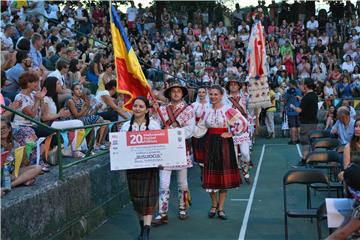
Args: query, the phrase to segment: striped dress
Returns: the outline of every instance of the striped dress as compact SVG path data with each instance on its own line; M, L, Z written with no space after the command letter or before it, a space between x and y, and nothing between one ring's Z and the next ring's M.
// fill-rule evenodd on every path
M200 120L198 125L195 128L194 137L201 137L205 135L205 143L202 148L204 159L203 181L202 186L209 192L215 192L221 190L239 187L241 183L240 173L238 169L236 154L232 137L226 138L221 137L221 134L228 132L233 135L237 135L246 130L246 119L242 116L240 112L227 106L224 106L218 109L211 108L207 109L204 117Z
M130 169L126 171L127 176L128 188L130 195L131 200L133 204L134 210L141 216L149 215L153 215L158 200L159 194L159 172L158 168L146 168L142 169ZM132 126L132 131L145 131L146 129L145 123L139 126L135 121ZM155 121L151 120L148 127L149 130L154 130L161 129L159 124ZM130 120L129 122L124 123L121 129L122 132L128 132L130 125Z

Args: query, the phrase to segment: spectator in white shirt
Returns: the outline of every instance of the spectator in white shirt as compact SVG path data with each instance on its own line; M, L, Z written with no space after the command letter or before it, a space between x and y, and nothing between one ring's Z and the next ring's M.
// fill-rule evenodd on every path
M346 57L346 61L341 65L341 69L344 71L345 70L349 72L350 74L354 71L354 67L356 66L355 62L353 61L351 55L347 55Z
M222 21L220 21L218 25L218 27L216 27L215 31L218 36L220 36L222 34L226 35L228 34L228 30L227 29L224 25Z
M306 25L307 31L306 29L306 34L308 37L310 33L313 32L317 37L318 33L318 29L319 25L317 19L316 21L314 16L311 16L310 20L306 22L308 23Z
M11 37L13 36L14 32L13 26L11 24L7 24L4 29L5 30L0 32L1 48L2 51L6 51L13 50L13 41Z
M82 3L80 0L78 3L78 8L76 10L76 16L79 17L83 17L83 10Z
M135 29L135 24L136 18L138 11L133 1L131 1L131 6L127 9L126 13L126 17L129 30L131 30Z
M58 100L60 104L64 103L67 99L71 98L71 94L72 94L71 90L66 88L65 82L66 80L69 68L69 67L68 63L64 60L63 59L59 59L56 63L56 70L52 72L47 76L50 77L56 77L59 81L62 87L62 91L59 92L58 96Z
M241 25L239 25L237 29L239 34L242 30L244 27L246 30L246 32L249 32L250 30L249 24L248 26L245 21L242 21Z

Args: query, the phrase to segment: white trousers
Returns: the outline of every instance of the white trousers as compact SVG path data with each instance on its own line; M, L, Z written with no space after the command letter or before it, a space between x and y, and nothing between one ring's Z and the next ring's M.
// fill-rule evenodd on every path
M244 142L239 145L241 156L241 160L244 162L248 162L246 163L250 162L250 143L248 142Z
M169 190L171 178L171 174L173 170L165 170L160 170L160 174L159 172L160 178L160 191L163 190ZM177 174L177 178L178 188L180 190L188 190L187 173L187 168L179 170L174 170Z

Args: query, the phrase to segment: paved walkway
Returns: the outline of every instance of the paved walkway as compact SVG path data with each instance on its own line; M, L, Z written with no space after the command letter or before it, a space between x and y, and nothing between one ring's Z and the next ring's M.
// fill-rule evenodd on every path
M252 159L255 165L251 172L252 185L242 184L240 188L230 190L225 205L228 220L224 221L217 218L210 219L206 216L210 206L210 200L208 195L201 187L198 167L193 167L189 172L189 183L193 201L192 205L189 211L189 219L182 221L177 218L176 190L176 179L174 174L172 180L172 193L170 202L169 223L163 226L153 227L150 235L151 239L220 239L284 239L284 227L282 187L282 177L287 170L299 160L298 150L295 145L288 145L286 139L279 139L271 140L259 139L252 154ZM91 240L100 239L119 239L123 240L136 239L139 229L136 215L130 203L117 213L85 239ZM317 239L316 224L305 219L289 219L289 239ZM297 198L301 204L306 195ZM321 193L316 195L316 198L324 198Z

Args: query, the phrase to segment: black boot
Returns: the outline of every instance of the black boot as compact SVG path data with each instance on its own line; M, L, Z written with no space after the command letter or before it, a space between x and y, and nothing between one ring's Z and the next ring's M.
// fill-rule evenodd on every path
M139 220L140 230L141 228L140 236L139 234L138 240L143 240L144 226L144 221L143 220Z
M143 238L141 239L145 240L149 240L150 226L149 225L145 225L143 229Z

